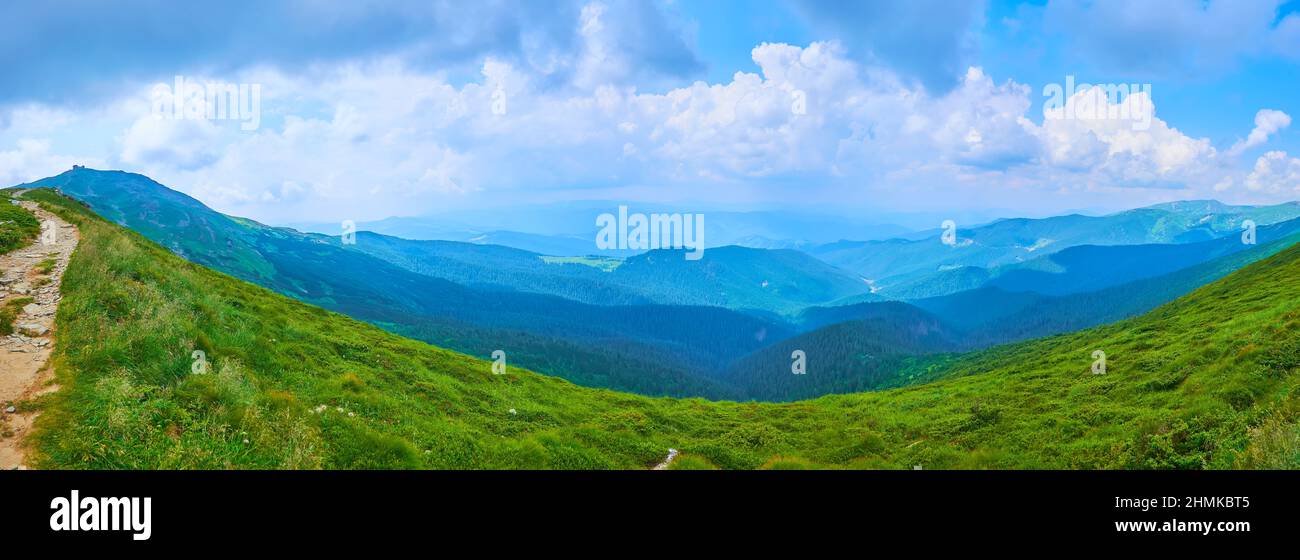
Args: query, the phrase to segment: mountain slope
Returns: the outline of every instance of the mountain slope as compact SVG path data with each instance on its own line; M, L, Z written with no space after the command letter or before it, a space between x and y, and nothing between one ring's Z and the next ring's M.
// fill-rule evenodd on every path
M808 309L801 316L801 328L807 332L774 343L732 363L723 375L722 380L740 389L747 397L767 401L785 401L805 399L827 394L860 392L904 385L929 367L934 355L956 351L961 348L958 334L934 316L920 309L902 302L880 302L837 307ZM805 374L793 375L792 364L795 351L802 352Z
M30 212L13 203L8 193L0 193L0 254L16 249L40 233L40 224L36 217Z
M768 337L783 338L791 329L782 322L717 308L653 305L615 307L585 304L549 295L501 289L474 288L410 271L358 251L341 248L316 236L223 215L190 198L137 174L80 168L24 186L53 186L190 260L301 300L431 342L485 357L500 349L517 358L512 363L583 382L601 382L610 387L656 395L727 397L735 395L704 374L765 345Z
M938 235L918 240L896 239L866 242L845 241L808 248L809 253L837 267L857 273L875 282L884 296L903 298L927 297L977 287L968 279L950 278L941 282L955 284L948 292L909 292L909 287L936 282L929 277L965 267L988 269L1015 264L1081 245L1183 244L1221 238L1239 233L1243 220L1250 219L1262 226L1300 218L1300 204L1290 203L1263 207L1231 206L1212 201L1191 201L1132 210L1101 217L1070 215L1039 219L1005 219L981 226L956 230L956 245L942 244Z
M355 244L343 245L338 237L317 236L319 240L380 258L408 270L473 287L548 294L593 304L620 305L653 303L669 305L711 306L789 314L808 306L866 293L870 289L863 281L802 253L790 250L765 250L731 246L708 249L700 261L686 261L681 251L657 250L619 260L595 258L556 258L508 247L445 241L417 241L358 231Z
M798 251L783 249L772 250L727 246L708 249L700 261L686 261L681 251L657 250L629 258L613 272L620 279L649 294L658 302L674 304L710 305L734 309L754 309L792 315L808 306L827 303L852 296L881 299L869 294L869 286L862 280Z
M65 468L650 468L672 447L697 464L757 469L782 456L784 465L842 468L1300 468L1300 300L1300 247L1293 246L1141 317L1077 333L1002 347L946 361L927 385L783 404L730 403L643 397L585 388L513 368L494 376L488 362L416 342L186 262L142 237L99 219L76 204L44 191L28 193L79 226L83 239L67 270L57 322L57 380L64 390L20 406L42 410L33 439L38 467ZM1103 376L1090 374L1093 350L1105 350L1109 368ZM210 373L193 373L195 349L205 350Z
M1094 291L1134 281L1166 274L1238 252L1251 250L1257 246L1300 232L1300 218L1257 227L1255 245L1243 244L1241 235L1229 235L1201 241L1177 243L1113 245L1078 245L1023 261L986 268L975 266L944 268L936 272L918 271L890 278L879 291L891 297L913 300L942 296L979 288L997 288L1013 292L1032 292L1049 295L1064 295Z
M1300 241L1300 221L1293 220L1261 228L1260 245L1244 246L1232 238L1182 246L1158 246L1163 248L1190 247L1201 251L1201 257L1222 255L1176 271L1110 286L1117 278L1147 274L1166 265L1136 266L1146 272L1112 271L1104 259L1096 264L1109 269L1089 276L1089 266L1073 271L1073 275L1086 277L1080 280L1109 286L1098 290L1060 295L1045 295L1033 292L1009 292L994 285L948 295L909 301L914 305L934 314L960 332L960 338L968 347L980 347L1072 331L1124 319L1150 310L1221 278L1249 264L1273 255ZM1109 247L1122 252L1130 248Z
M552 256L604 256L625 257L643 252L638 250L607 250L597 248L594 242L598 229L594 218L603 213L615 213L624 202L608 201L575 201L454 210L417 217L394 217L358 223L358 229L411 240L441 240L502 245ZM910 234L909 229L856 216L850 217L802 212L786 208L776 211L730 211L713 208L681 207L653 204L636 204L628 209L633 213L705 213L708 223L706 245L708 249L731 245L755 248L796 248L843 239L874 240ZM339 234L340 224L336 223L302 223L295 226L298 230L333 235Z

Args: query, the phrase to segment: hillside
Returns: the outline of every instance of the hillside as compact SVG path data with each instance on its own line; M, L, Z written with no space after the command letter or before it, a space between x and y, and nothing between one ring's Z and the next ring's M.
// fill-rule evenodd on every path
M1298 442L1300 343L1300 247L1292 247L1141 317L1090 330L993 349L947 361L927 385L784 404L732 403L645 397L578 387L565 381L511 368L504 376L491 373L491 363L401 337L190 263L48 191L27 193L78 226L83 239L67 270L57 322L56 380L64 389L21 406L43 410L33 441L38 467L65 468L646 468L662 461L669 447L683 451L677 464L734 468L1067 468L1161 468L1300 467ZM1109 368L1104 375L1091 375L1092 351L1105 350ZM210 373L192 373L194 349L205 351Z
M622 259L592 257L582 258L557 258L509 247L447 241L417 241L358 231L355 244L343 245L338 237L317 236L319 240L385 260L407 270L477 288L517 291L552 295L587 303L606 305L650 304L708 306L790 315L806 307L857 295L871 298L868 286L858 278L794 250L767 250L730 246L707 249L707 259L687 261L680 251L658 250Z
M791 401L811 398L827 394L860 392L904 385L916 377L925 375L935 360L962 348L960 336L938 318L916 307L900 302L880 302L828 308L812 308L801 315L801 325L807 332L776 342L733 363L724 374L723 380L730 385L745 388L745 396L764 401ZM792 375L792 354L797 351L803 352L807 374Z
M1032 292L1037 294L1059 296L1086 293L1160 276L1196 266L1240 252L1248 252L1275 241L1300 233L1300 218L1256 227L1256 245L1242 243L1240 235L1227 235L1206 240L1177 243L1110 245L1077 245L1042 255L988 268L973 265L941 266L938 271L920 270L893 276L886 281L872 283L878 292L889 297L912 301L943 297L966 291L992 288L1010 292ZM1286 207L1290 204L1259 209Z
M410 240L439 240L500 245L553 256L589 256L626 257L644 252L639 250L598 249L593 242L599 230L593 218L601 213L614 212L628 201L588 200L455 209L417 217L391 217L376 221L358 222L357 229ZM912 234L910 229L855 215L851 217L805 212L783 205L779 211L731 211L719 208L649 204L635 204L629 211L645 213L706 213L708 225L707 249L732 245L755 248L792 249L844 239L867 240L883 239ZM334 235L339 233L340 223L303 222L291 225L302 231Z
M708 374L792 331L782 320L724 309L681 305L593 305L545 293L515 290L508 286L469 286L412 271L357 250L346 249L324 238L224 215L183 194L167 188L140 174L79 168L19 187L54 186L113 221L128 227L189 260L277 292L424 341L483 357L508 347L514 364L582 383L652 395L730 397L736 394L709 378ZM484 257L487 269L504 259L497 255L518 250L459 244ZM573 263L556 268L582 267Z
M882 296L907 299L935 296L978 287L995 274L990 269L1014 266L1078 246L1178 245L1219 239L1239 234L1243 220L1251 219L1261 227L1300 218L1300 204L1290 203L1268 206L1232 206L1212 201L1190 201L1137 209L1099 217L1069 215L1038 219L1004 219L985 225L968 228L957 227L955 245L944 245L936 235L921 239L895 239L867 242L845 241L808 248L811 254L833 265L861 275L875 282ZM1187 260L1188 255L1170 255L1172 271L1178 259Z
M40 223L33 214L13 203L8 193L0 193L0 255L23 245L40 233Z
M977 347L1062 333L1120 320L1148 311L1229 274L1249 264L1273 255L1300 241L1300 219L1259 228L1261 235L1258 245L1244 246L1232 238L1194 244L1150 246L1156 253L1165 250L1182 251L1181 247L1192 247L1202 252L1196 261L1207 260L1169 273L1142 278L1117 285L1109 285L1118 278L1142 275L1100 259L1095 267L1082 267L1055 274L1063 281L1055 285L1091 283L1108 286L1097 290L1059 295L1045 295L1030 291L1014 292L994 287L985 287L932 298L912 300L911 304L931 312L959 331L966 345ZM1166 264L1135 265L1147 274L1165 268ZM1118 253L1128 252L1129 247L1100 247Z

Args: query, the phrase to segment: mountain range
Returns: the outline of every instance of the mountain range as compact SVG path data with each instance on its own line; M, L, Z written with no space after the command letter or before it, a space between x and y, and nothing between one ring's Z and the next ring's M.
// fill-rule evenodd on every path
M940 231L902 239L809 245L802 250L725 246L708 248L702 261L687 260L681 251L657 250L622 257L550 255L509 246L441 240L413 240L361 230L352 238L270 226L216 212L196 200L136 173L77 169L15 188L51 187L88 205L92 210L191 261L310 304L335 311L415 339L485 358L503 350L509 363L590 386L657 395L719 399L783 401L901 386L922 378L955 355L999 344L1074 331L1138 315L1282 250L1297 240L1300 206L1240 207L1205 201L1168 204L1098 217L1072 215L1045 219L1006 219L956 233L956 244L943 244ZM791 354L799 349L808 356L809 375L791 376ZM1239 233L1244 220L1256 221L1256 244L1243 243Z
M648 397L583 387L511 366L501 371L485 360L418 342L196 264L47 188L19 192L76 225L82 238L64 278L56 331L57 392L19 405L42 412L30 440L36 466L51 468L650 468L678 449L670 468L917 468L1297 468L1300 427L1300 341L1295 334L1300 326L1300 247L1291 245L1264 256L1147 313L1094 328L976 351L897 361L912 377L898 387L787 403L746 403ZM895 318L909 322L911 329L877 333L892 346L947 340L952 334L930 314L903 303L867 303L862 308L807 310L798 317L809 325L856 330L851 321ZM192 374L192 350L205 350L212 371ZM824 368L810 350L806 377L813 378Z

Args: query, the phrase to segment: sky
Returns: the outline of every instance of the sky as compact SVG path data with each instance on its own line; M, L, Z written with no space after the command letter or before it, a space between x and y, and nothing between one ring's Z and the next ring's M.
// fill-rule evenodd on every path
M1045 1L629 0L340 2L237 0L203 11L177 2L84 0L11 5L0 25L0 186L56 175L74 165L141 172L224 212L275 224L416 216L450 211L590 200L734 209L805 209L863 216L884 212L988 212L1036 217L1077 210L1113 211L1172 200L1213 198L1232 203L1265 204L1300 199L1300 135L1291 124L1300 113L1300 0L1049 0ZM244 112L186 114L167 102L179 76L187 83L231 86Z

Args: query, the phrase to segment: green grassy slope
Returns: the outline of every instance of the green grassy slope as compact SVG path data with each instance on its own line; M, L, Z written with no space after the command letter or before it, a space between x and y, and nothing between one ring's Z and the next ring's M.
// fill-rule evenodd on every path
M24 245L40 233L40 224L35 215L20 206L12 203L8 193L0 193L0 254L6 253Z
M925 386L783 404L711 402L698 399L657 399L578 387L561 380L514 369L494 376L488 362L432 347L264 290L193 264L46 191L28 193L81 227L82 241L65 276L55 359L61 391L21 405L43 409L32 441L38 466L57 468L646 468L663 459L669 446L682 450L684 466L735 468L784 467L947 468L1153 468L1298 467L1297 427L1300 356L1300 247L1293 247L1139 318L1078 333L1003 347L950 360ZM1089 374L1092 350L1106 350L1110 369L1104 376ZM205 351L212 371L192 374L192 351Z
M76 168L22 187L51 186L85 203L101 216L126 226L189 260L315 305L376 324L403 335L485 358L497 349L511 349L513 363L580 383L658 396L704 396L723 399L738 394L707 377L737 356L752 352L764 344L754 333L764 332L773 338L784 337L791 329L778 318L717 308L670 305L613 306L586 304L547 294L467 286L411 271L366 254L327 243L325 238L218 214L198 201L139 174ZM482 252L514 250L487 247Z

